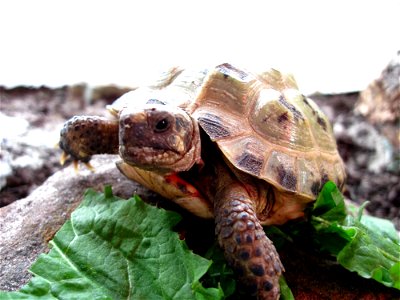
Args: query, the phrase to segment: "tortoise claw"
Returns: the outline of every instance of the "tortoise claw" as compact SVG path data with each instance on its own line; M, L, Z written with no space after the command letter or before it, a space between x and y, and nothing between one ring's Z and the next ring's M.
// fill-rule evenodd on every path
M65 163L71 159L71 155L63 151L60 158L60 163L62 166L66 164ZM74 159L72 161L74 168L75 172L78 172L79 170L79 164L80 160ZM91 162L83 162L83 163L86 167L86 168L92 172L96 171L95 170L95 168L89 163Z
M74 160L73 163L73 165L75 173L78 173L79 169L78 161L76 160Z
M60 158L60 161L59 161L62 166L63 166L70 156L65 152L63 151Z
M84 164L88 170L91 170L89 171L94 172L95 170L95 168L89 163L91 162L84 162Z

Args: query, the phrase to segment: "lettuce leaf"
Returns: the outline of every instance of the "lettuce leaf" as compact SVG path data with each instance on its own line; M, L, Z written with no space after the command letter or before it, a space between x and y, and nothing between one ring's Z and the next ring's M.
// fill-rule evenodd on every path
M320 249L325 250L336 256L338 262L348 270L356 272L361 276L365 278L372 278L386 286L400 289L400 242L399 235L394 226L390 221L362 214L363 205L355 215L347 212L343 196L333 182L328 182L324 187L315 203L311 213L311 223L314 229L313 238L315 243L319 245Z
M126 201L113 196L110 187L106 187L104 194L90 190L86 192L83 202L49 244L52 248L48 254L42 254L29 270L34 276L28 284L16 292L0 292L0 299L220 299L224 296L221 288L204 288L199 280L207 271L212 262L194 254L172 229L181 218L178 214L147 205L136 196Z
M215 245L210 248L203 258L192 253L172 229L181 220L178 214L153 207L143 202L136 196L126 201L112 195L110 187L106 187L104 194L88 190L81 205L50 242L51 250L48 254L42 254L30 269L34 276L29 283L17 292L0 292L0 299L142 299L220 299L231 296L246 299L236 288L235 276L223 257L222 251ZM309 222L294 222L279 227L269 226L264 229L278 248L285 243L295 243L299 240L310 242L314 248L332 254L344 268L356 272L362 277L371 278L389 287L400 289L400 244L399 235L390 221L370 216L363 215L363 208L346 207L343 196L333 182L327 182L315 203L308 213ZM295 299L282 275L280 282L281 288L281 299Z

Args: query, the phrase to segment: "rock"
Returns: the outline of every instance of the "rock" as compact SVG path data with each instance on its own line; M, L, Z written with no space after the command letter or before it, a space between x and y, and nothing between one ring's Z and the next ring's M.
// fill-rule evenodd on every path
M343 143L352 144L353 148L352 156L355 161L355 168L359 170L361 168L365 169L376 174L382 172L382 171L393 170L394 166L393 163L394 159L393 146L387 138L376 130L374 126L368 123L364 120L355 116L350 117L345 117L342 115L336 119L333 127L335 136L339 143ZM351 162L347 162L347 168L350 168Z
M355 107L355 112L360 114L367 118L370 123L380 128L380 131L387 136L396 149L400 149L400 134L399 130L400 112L400 50L397 54L382 72L380 77L371 83L365 90L361 92Z
M108 184L112 185L114 194L127 199L136 193L145 198L151 199L154 194L122 176L115 166L116 157L104 155L94 158L91 162L95 169L94 173L82 167L77 173L72 166L59 171L52 176L42 185L26 198L22 199L0 209L0 290L15 290L25 284L31 276L27 270L40 253L48 251L47 243L51 240L53 236L69 217L71 213L79 204L86 189L92 187L100 191Z
M399 173L400 169L395 157L395 150L389 139L361 116L349 116L341 115L335 120L334 131L338 144L340 153L346 164L347 181L346 182L346 191L348 196L359 204L369 200L369 204L365 207L371 214L389 219L393 222L398 230L400 229L400 205L396 201L400 194Z
M0 190L7 185L7 178L12 174L11 161L11 155L2 151L2 152L0 155Z
M51 129L39 128L32 128L29 123L25 118L9 116L0 113L0 142L1 148L0 163L1 167L0 176L0 188L1 192L0 207L8 204L29 194L59 167L57 150L55 146L57 142L59 134L59 126L55 126Z
M369 85L367 89L360 94L360 98L356 105L355 110L366 117L373 123L395 122L399 120L400 116L400 51L398 51L397 55L382 72L380 77Z
M29 124L25 119L16 117L11 117L4 114L0 112L0 143L1 147L0 164L0 190L7 185L7 177L13 173L12 162L12 153L5 149L8 140L12 139L16 136L26 133L28 128ZM9 128L13 128L13 130L9 130Z
M67 88L61 88L52 90L44 87L38 88L19 87L12 89L6 89L0 86L1 107L0 122L0 140L1 148L0 163L3 167L0 176L0 181L7 184L0 189L0 207L27 196L59 168L59 153L55 146L58 141L60 128L64 120L63 116L55 111L60 111L61 107L72 107L72 99L68 105L64 101L68 95Z

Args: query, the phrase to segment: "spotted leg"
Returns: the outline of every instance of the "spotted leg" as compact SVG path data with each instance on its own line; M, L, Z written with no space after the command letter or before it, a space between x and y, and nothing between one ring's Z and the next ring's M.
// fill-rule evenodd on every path
M217 192L216 198L214 204L214 210L216 221L216 232L220 246L224 249L225 257L239 277L240 281L244 284L249 293L257 296L257 299L278 299L280 294L279 285L278 281L283 269L279 256L273 244L266 236L261 225L257 218L254 207L254 203L250 198L245 188L240 183L231 183Z
M92 155L99 154L118 154L118 121L94 116L76 116L67 121L61 131L59 145L64 152L64 160L70 157L75 161L73 162L80 161L88 163Z

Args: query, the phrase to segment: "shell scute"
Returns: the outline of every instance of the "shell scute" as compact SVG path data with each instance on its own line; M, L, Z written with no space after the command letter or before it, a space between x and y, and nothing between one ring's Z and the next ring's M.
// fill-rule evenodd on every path
M268 146L261 140L249 134L247 135L239 136L227 139L223 139L217 142L224 154L228 159L232 163L239 169L248 172L253 175L252 170L256 171L258 177L262 173L260 173L265 161L265 155L267 155L268 150Z
M296 158L283 152L277 151L272 151L271 155L270 155L265 168L263 172L263 177L268 177L272 181L280 186L282 186L285 190L295 192L297 189L297 178L295 162L296 164Z
M304 117L308 122L308 130L313 137L315 146L320 149L327 152L336 153L336 144L335 140L333 136L333 132L329 121L325 114L321 111L315 102L311 99L306 97L297 90L292 90L290 89L285 91L286 94L297 107L300 107Z
M307 158L309 159L299 157L297 160L297 165L299 182L298 189L300 193L310 195L317 195L319 191L321 178L319 170L318 163L313 159Z
M284 74L279 71L275 69L272 68L268 70L260 73L257 77L259 80L263 82L264 86L268 88L272 88L281 90L288 89L298 89L298 87L295 78L290 74Z
M262 169L263 163L263 157L259 155L254 154L249 151L244 151L240 156L236 158L236 163L239 168L246 171L256 175L259 176Z
M249 72L236 68L230 64L226 63L218 66L216 68L217 71L222 74L225 79L231 77L235 80L240 81L246 83L254 79L252 77Z
M279 91L272 89L265 89L260 92L258 97L255 101L255 105L252 111L254 117L250 120L250 124L259 135L263 138L274 144L296 150L307 151L313 151L313 142L308 123L306 122L302 112L293 104L290 101L284 94Z
M211 71L197 98L196 102L198 106L202 107L206 106L215 107L221 110L228 108L239 115L244 115L246 112L248 101L248 92L254 82L256 82L256 79L248 73L239 70L235 68L229 68L230 65L225 64L220 66L219 66L213 71Z

